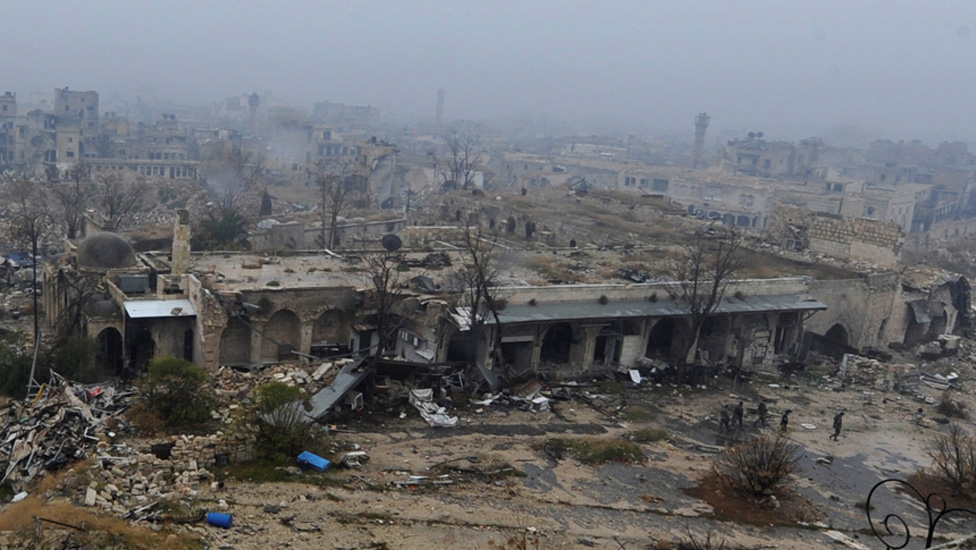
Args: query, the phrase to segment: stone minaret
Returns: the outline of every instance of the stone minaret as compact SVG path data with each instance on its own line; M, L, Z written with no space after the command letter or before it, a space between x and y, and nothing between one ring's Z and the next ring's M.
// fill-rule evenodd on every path
M702 158L706 132L711 118L705 112L701 112L695 119L695 124L696 128L692 162L692 168L706 167Z

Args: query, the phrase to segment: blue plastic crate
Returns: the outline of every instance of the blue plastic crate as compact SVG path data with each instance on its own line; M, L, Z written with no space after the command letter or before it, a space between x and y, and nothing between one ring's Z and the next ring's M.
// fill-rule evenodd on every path
M300 466L304 468L309 468L319 472L323 472L330 467L331 463L330 461L307 451L300 453L297 459Z

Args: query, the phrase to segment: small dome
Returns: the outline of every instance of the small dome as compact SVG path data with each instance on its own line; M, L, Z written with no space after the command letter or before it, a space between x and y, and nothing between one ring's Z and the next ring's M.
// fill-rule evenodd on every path
M119 311L119 309L113 300L100 300L92 304L91 309L92 313L99 316L108 317L113 315Z
M104 270L128 267L137 263L133 247L123 238L115 233L107 232L97 232L84 239L79 245L76 253L79 268L83 269Z

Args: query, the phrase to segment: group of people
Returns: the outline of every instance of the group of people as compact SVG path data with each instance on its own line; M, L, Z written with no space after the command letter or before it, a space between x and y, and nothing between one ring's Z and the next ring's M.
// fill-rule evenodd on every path
M744 411L744 402L741 401L731 409L728 405L724 405L720 413L720 428L725 431L731 431L734 424L738 424L738 428L741 429L743 425ZM764 400L759 403L757 410L757 417L753 425L756 426L767 426L767 419L769 414L768 407ZM834 416L833 423L834 432L829 438L837 442L842 428L844 411L840 411ZM782 414L780 420L780 427L781 431L786 432L789 426L789 415L794 411L787 409Z

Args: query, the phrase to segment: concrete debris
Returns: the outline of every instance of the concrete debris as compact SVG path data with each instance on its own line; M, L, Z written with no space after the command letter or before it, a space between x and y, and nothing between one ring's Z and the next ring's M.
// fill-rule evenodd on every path
M411 390L409 397L410 404L414 406L431 427L453 427L457 425L458 421L458 417L448 415L445 407L441 407L434 403L433 398L433 390L429 388L423 389Z
M36 396L29 400L13 402L0 416L3 423L0 429L0 461L7 463L1 482L6 481L18 491L37 476L63 468L71 461L86 458L99 441L98 434L125 428L120 414L127 408L131 393L117 391L112 385L82 385L74 383L52 372L52 381L41 388Z
M353 468L357 469L362 467L365 463L369 461L369 455L364 451L352 451L346 453L340 458L338 463L342 466L348 468Z

